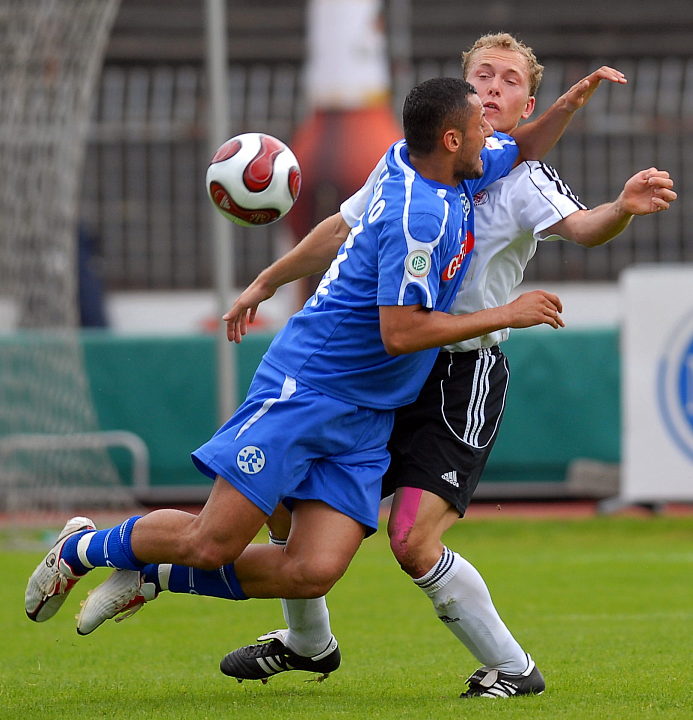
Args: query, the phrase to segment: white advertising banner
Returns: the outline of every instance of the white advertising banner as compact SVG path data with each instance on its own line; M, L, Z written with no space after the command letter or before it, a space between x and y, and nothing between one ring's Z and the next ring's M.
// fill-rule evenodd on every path
M622 472L620 499L625 502L640 503L658 503L676 501L693 501L693 264L680 265L650 265L636 266L625 271L621 277L624 319L621 343L622 401Z

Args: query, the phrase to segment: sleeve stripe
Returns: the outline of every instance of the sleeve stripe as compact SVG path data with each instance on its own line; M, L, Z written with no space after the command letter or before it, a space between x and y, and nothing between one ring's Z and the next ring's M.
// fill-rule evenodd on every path
M529 181L533 184L538 192L555 210L555 211L563 220L566 216L545 192L544 193L545 186L541 187L533 177L531 171L528 176ZM575 203L579 209L586 209L577 201L575 201L574 197L565 195L566 197ZM559 194L564 194L560 191L559 189ZM548 175L546 176L550 178L552 176Z
M551 166L540 161L538 165L547 178L554 183L558 192L573 202L579 209L586 210L587 208L573 192L569 186L562 180L555 169Z

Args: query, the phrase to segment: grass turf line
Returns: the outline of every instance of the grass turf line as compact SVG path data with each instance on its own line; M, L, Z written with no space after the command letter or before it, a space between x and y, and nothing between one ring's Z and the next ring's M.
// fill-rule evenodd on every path
M48 623L33 624L23 616L22 598L26 580L41 556L34 553L0 553L5 582L0 585L0 628L3 646L0 667L0 719L160 718L327 719L534 718L557 720L690 718L690 639L693 635L691 601L692 531L690 518L614 518L561 521L537 520L464 520L447 533L446 542L478 567L490 586L496 606L518 640L534 657L547 678L547 692L539 697L500 701L458 700L465 678L479 665L434 616L429 600L412 585L389 554L384 529L364 544L346 575L331 592L329 600L333 628L343 652L343 667L323 683L306 683L307 673L289 673L273 678L268 685L246 682L240 685L218 672L218 661L228 651L283 623L279 603L268 600L231 603L215 599L165 594L124 624L109 622L85 639L77 636L73 618L87 590L108 576L99 569L78 584L59 614Z

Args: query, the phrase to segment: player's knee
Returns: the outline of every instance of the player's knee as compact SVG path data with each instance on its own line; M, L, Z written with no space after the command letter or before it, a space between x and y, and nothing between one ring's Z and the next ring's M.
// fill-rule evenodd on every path
M432 539L429 534L423 531L414 524L405 531L395 529L390 532L390 546L394 556L404 572L414 578L421 577L435 564L440 555L437 538Z
M179 544L182 555L187 559L183 564L203 570L215 570L227 564L234 562L240 553L235 548L223 543L218 542L211 538L205 537L192 531L182 535L179 539Z
M190 565L202 570L212 571L232 562L236 559L233 555L225 551L225 549L213 544L203 544L195 548L190 554L192 558Z
M409 575L415 575L418 568L418 549L416 543L416 535L413 527L406 532L396 532L390 535L390 546L393 554L402 569Z
M232 563L237 559L236 554L228 552L228 549L215 545L209 545L198 548L195 566L200 569L209 571L216 570L225 565Z
M306 597L313 598L320 597L327 594L341 576L342 573L335 568L329 565L311 568L304 577Z
M326 558L296 562L291 574L294 581L294 597L311 598L316 598L327 594L344 572L346 568L342 567L342 564Z

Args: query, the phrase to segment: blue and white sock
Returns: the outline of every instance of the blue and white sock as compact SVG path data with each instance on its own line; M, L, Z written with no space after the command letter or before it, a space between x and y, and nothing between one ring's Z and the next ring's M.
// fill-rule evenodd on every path
M167 564L149 564L142 569L144 581L154 583L158 592L165 590L176 593L194 594L233 600L245 600L247 596L242 589L235 572L234 564L228 564L214 571L206 571L186 566Z
M141 516L133 516L118 526L103 530L94 531L88 530L68 538L63 545L61 552L61 557L70 567L76 575L81 575L96 567L110 567L120 569L141 570L144 564L137 559L132 551L131 536L134 525Z

